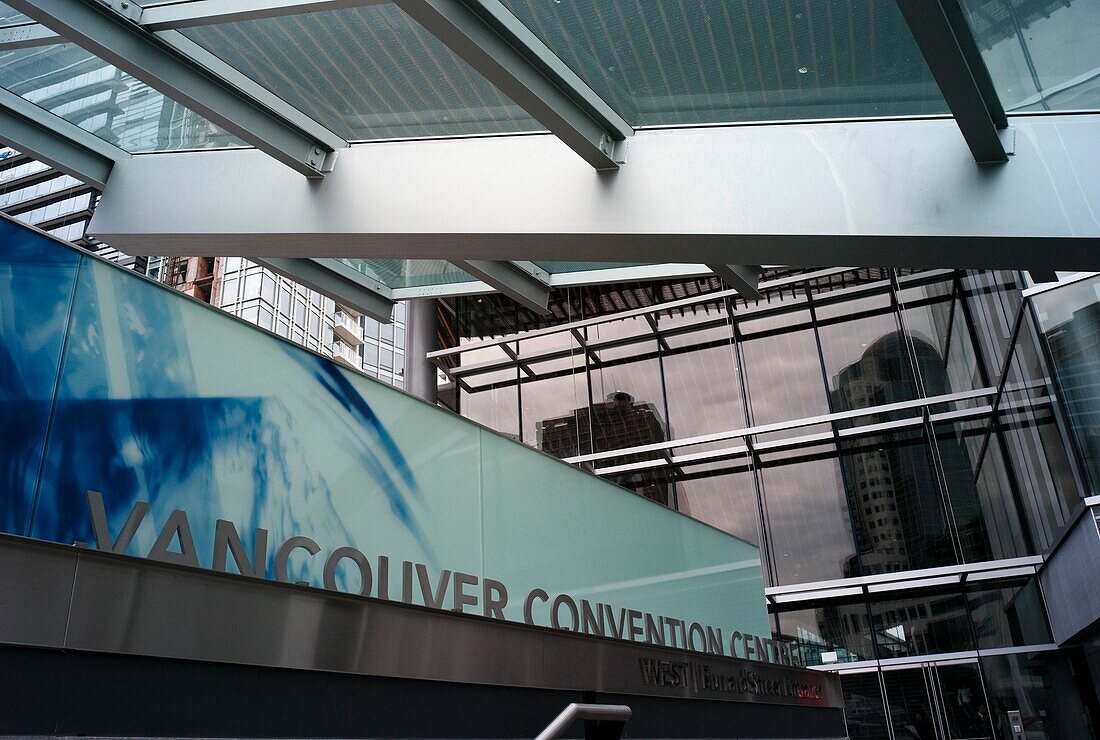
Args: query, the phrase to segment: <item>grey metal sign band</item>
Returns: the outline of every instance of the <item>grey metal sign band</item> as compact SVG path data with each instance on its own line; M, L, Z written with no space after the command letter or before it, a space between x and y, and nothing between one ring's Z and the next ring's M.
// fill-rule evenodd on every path
M4 535L0 537L0 643L126 654L454 682L836 708L844 706L837 676L827 673L588 636L394 602L238 576Z

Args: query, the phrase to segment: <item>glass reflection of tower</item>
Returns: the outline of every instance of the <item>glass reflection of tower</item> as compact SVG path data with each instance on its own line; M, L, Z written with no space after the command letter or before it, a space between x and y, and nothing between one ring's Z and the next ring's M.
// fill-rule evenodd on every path
M841 462L845 479L847 504L853 523L857 553L845 566L846 576L873 575L939 566L958 562L946 516L954 517L964 549L963 558L968 560L978 551L989 552L989 542L968 456L962 442L953 438L937 442L952 511L945 513L940 481L923 434L911 431L861 439L842 448ZM843 368L833 379L831 394L835 409L857 409L915 398L918 394L910 368L916 365L927 396L952 392L942 356L930 342L918 336L892 332L871 343L858 360ZM921 644L930 625L928 608L919 605L908 608L904 619L882 614L882 632L875 635L881 655L904 654L907 644ZM822 623L848 633L842 644L866 646L874 625L869 624L863 604L827 607L820 615ZM909 628L888 626L898 620L908 622Z
M539 449L559 457L575 455L580 451L600 452L631 447L664 441L668 438L667 426L661 417L655 404L636 400L629 393L617 391L608 395L605 401L592 405L590 409L576 409L571 414L540 421L535 424ZM667 506L670 501L670 484L667 476L658 472L642 470L609 475L603 477ZM635 462L636 456L623 456L601 462L601 466L608 467Z
M847 505L853 519L859 560L848 563L848 576L870 575L938 566L955 560L934 465L920 436L911 432L906 435L887 435L862 439L842 449L842 462L847 492ZM939 356L937 350L923 339L893 331L870 344L858 360L842 369L833 380L834 408L856 409L915 398L917 394L909 360L910 344L920 359L917 364L923 372L933 374L928 385L938 387L948 384L943 361L931 360Z

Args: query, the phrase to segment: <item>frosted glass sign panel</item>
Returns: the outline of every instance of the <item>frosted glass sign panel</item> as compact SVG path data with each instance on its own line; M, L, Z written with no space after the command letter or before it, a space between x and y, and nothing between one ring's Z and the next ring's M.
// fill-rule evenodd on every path
M349 140L499 133L537 130L544 128L391 3L183 29L183 33L314 119Z
M893 0L830 0L794 4L783 0L700 0L686 3L673 0L604 0L503 0L505 4L567 64L629 122L634 126L944 113L947 109L939 90Z
M734 632L769 635L757 548L359 374L163 287L6 221L0 223L0 420L3 431L0 468L12 494L0 506L2 531L69 544L77 542L116 552L539 625L728 654Z
M532 599L529 607L536 623L544 626L571 621L574 604L583 617L590 608L593 620L609 637L621 629L624 613L632 609L670 619L684 619L679 613L689 611L720 615L728 612L727 622L742 631L764 636L770 632L767 617L754 596L760 589L761 570L758 548L688 518L640 496L623 496L624 492L575 468L566 468L554 458L537 454L498 436L482 432L485 567L524 594L541 587L547 598ZM562 509L570 513L568 527L550 526ZM522 603L510 603L516 620L523 620ZM728 627L715 623L728 639ZM573 600L558 599L563 593Z

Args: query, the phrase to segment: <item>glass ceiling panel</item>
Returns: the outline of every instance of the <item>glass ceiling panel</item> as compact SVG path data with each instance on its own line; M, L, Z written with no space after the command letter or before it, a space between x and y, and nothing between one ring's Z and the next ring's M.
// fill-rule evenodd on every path
M423 287L427 286L468 282L478 280L445 260L433 260L339 259L345 264L393 288Z
M503 133L540 130L540 125L394 5L388 4L183 29L186 35L314 119L349 140Z
M893 0L563 0L503 0L504 4L631 124L639 126L947 113L947 106Z
M0 52L0 86L125 150L134 153L220 147L243 146L242 142L192 111L166 97L74 44L59 44Z
M33 23L33 20L10 7L0 3L0 27Z
M1008 111L1051 110L1100 110L1100 3L1095 0L962 0L970 25L1003 104Z
M649 263L601 262L536 261L534 264L552 274L559 273L568 273L607 269L627 268L641 266Z

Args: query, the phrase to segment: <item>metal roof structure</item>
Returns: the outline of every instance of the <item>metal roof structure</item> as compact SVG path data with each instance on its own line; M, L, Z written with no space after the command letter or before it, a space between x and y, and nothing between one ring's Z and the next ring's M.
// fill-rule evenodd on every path
M807 266L1004 267L1041 270L1095 268L1100 228L1100 5L1090 0L562 0L149 0L11 0L0 8L0 140L104 191L88 233L132 254L222 254L248 257L380 316L398 299L497 290L531 310L546 310L549 289L563 285L711 274L752 297L764 262Z

